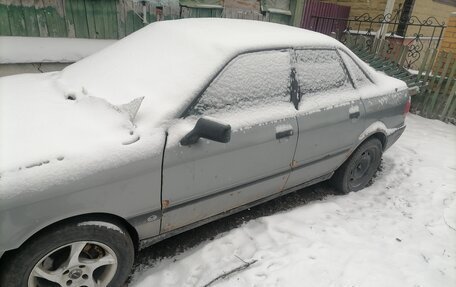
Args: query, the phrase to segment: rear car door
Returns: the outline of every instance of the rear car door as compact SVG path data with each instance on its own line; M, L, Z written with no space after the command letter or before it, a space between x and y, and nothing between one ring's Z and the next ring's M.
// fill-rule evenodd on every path
M230 62L213 81L194 105L188 109L186 117L178 120L168 129L168 137L164 153L162 199L163 204L162 233L205 219L266 197L282 190L291 170L290 166L297 142L297 125L295 115L296 111L290 100L290 50L276 50L242 54ZM201 139L195 145L183 146L178 142L194 127L196 120L204 116L231 125L232 129L231 139L227 144Z
M292 68L298 83L298 91L299 99L297 119L299 128L299 136L297 148L293 164L293 170L287 183L287 188L291 188L305 182L316 180L323 180L329 177L334 170L340 166L349 155L354 146L358 142L357 139L364 129L365 110L359 93L355 88L346 67L337 50L333 49L303 49L296 50Z

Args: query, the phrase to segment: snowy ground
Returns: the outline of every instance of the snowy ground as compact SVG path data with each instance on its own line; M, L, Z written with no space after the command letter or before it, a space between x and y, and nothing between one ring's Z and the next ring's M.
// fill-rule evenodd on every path
M222 225L233 225L249 215L249 210L231 219L225 219L158 244L141 252L139 262L133 277L131 287L162 286L204 286L218 276L244 264L241 260L248 262L257 261L248 268L215 282L211 286L378 286L440 286L456 286L456 127L437 121L410 115L407 120L408 127L402 137L384 156L382 169L373 185L360 192L342 196L334 195L330 189L322 192L311 188L276 200L272 204L294 206L293 209L279 208L280 212L264 217L256 218L230 230ZM316 194L326 194L322 200L300 203L299 195L307 191ZM207 228L226 230L211 239L211 231ZM275 209L270 202L258 208ZM295 198L298 203L286 204ZM169 251L173 248L186 250ZM316 188L325 188L324 183ZM201 231L209 234L200 236Z

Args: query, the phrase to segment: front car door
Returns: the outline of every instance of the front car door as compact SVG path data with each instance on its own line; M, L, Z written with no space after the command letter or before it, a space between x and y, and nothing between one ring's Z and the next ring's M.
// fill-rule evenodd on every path
M299 101L297 118L299 129L299 138L292 171L286 187L291 188L304 182L327 179L335 169L341 165L349 155L354 146L358 141L357 139L364 129L364 122L365 110L361 100L360 94L353 84L349 73L337 50L333 49L303 49L295 51L295 57L293 63L293 68L298 84Z
M290 50L276 50L242 54L230 62L213 81L194 105L188 109L186 117L178 120L170 126L164 154L162 202L163 208L162 233L205 219L266 197L282 190L291 170L290 166L297 142L297 125L295 115L296 111L290 100ZM183 146L178 143L194 126L197 119L203 116L209 116L215 120L230 124L232 128L231 140L227 143L222 143L201 139L195 145Z

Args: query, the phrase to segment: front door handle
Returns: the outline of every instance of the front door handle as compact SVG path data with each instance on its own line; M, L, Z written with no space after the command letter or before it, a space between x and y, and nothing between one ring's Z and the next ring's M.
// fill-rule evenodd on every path
M352 106L349 110L349 118L352 119L358 119L360 116L359 106Z
M292 136L294 133L293 129L286 129L288 130L284 130L276 132L276 139L279 139Z

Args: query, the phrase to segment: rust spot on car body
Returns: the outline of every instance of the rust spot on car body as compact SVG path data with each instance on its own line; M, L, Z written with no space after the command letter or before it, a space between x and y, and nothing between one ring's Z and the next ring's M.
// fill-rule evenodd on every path
M298 166L298 162L294 160L290 163L290 167L292 168L296 168Z
M162 203L162 208L166 208L169 207L170 201L168 200L163 200Z

